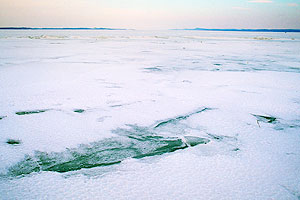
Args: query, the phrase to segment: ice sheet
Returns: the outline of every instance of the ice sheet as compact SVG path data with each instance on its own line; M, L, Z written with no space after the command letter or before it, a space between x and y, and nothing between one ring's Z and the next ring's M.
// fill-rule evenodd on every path
M175 199L300 199L300 194L300 47L300 33L270 33L174 31L25 31L0 31L0 199Z

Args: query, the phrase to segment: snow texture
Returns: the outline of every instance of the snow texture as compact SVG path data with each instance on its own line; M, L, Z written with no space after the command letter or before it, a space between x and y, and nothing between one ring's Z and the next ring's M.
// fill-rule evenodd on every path
M205 32L199 31L114 31L82 30L78 31L32 30L0 30L0 199L206 199L257 199L300 200L300 33Z

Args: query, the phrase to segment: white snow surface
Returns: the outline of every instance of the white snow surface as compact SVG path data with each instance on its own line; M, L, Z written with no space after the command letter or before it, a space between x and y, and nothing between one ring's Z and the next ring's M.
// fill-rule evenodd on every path
M2 31L0 38L0 199L171 199L253 199L272 200L300 199L300 33L293 33L204 32L200 31L137 31L133 30L115 31L60 31L42 30ZM114 165L85 168L64 173L53 171L40 171L14 176L9 175L11 168L24 159L26 155L33 156L36 152L59 153L71 149L80 151L80 145L117 137L120 129L129 130L133 126L150 128L164 120L175 119L179 116L189 116L159 129L157 133L163 136L174 137L195 136L209 139L210 143L198 145L159 155L137 158L129 157ZM45 110L45 112L21 115L16 112ZM211 108L203 112L187 115L203 108ZM18 140L21 144L8 144L8 140ZM82 113L73 112L77 109L84 109Z

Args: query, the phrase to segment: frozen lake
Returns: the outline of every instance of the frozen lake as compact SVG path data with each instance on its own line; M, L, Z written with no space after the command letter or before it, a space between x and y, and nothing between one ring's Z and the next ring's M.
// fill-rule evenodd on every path
M300 199L300 33L217 32L187 31L100 31L92 30L70 31L38 30L8 31L0 30L0 199L191 199L260 199L271 200Z

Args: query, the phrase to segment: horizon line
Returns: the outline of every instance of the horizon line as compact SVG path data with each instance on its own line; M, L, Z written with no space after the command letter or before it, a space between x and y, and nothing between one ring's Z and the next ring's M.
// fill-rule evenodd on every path
M117 28L113 28L97 27L0 27L0 29L9 29L26 30L58 30L134 30L132 29Z
M282 28L262 28L258 29L244 28L240 29L234 28L224 28L226 29L218 28L184 28L180 29L163 29L166 30L179 30L198 31L228 31L255 32L300 32L300 29ZM45 27L0 27L0 30L140 30L138 29L134 29L116 28L94 27Z
M244 28L240 29L230 28L225 29L207 28L193 28L191 29L170 29L173 30L183 30L200 31L232 31L239 32L237 31L244 32L300 32L300 29L281 28L266 28L256 29Z

